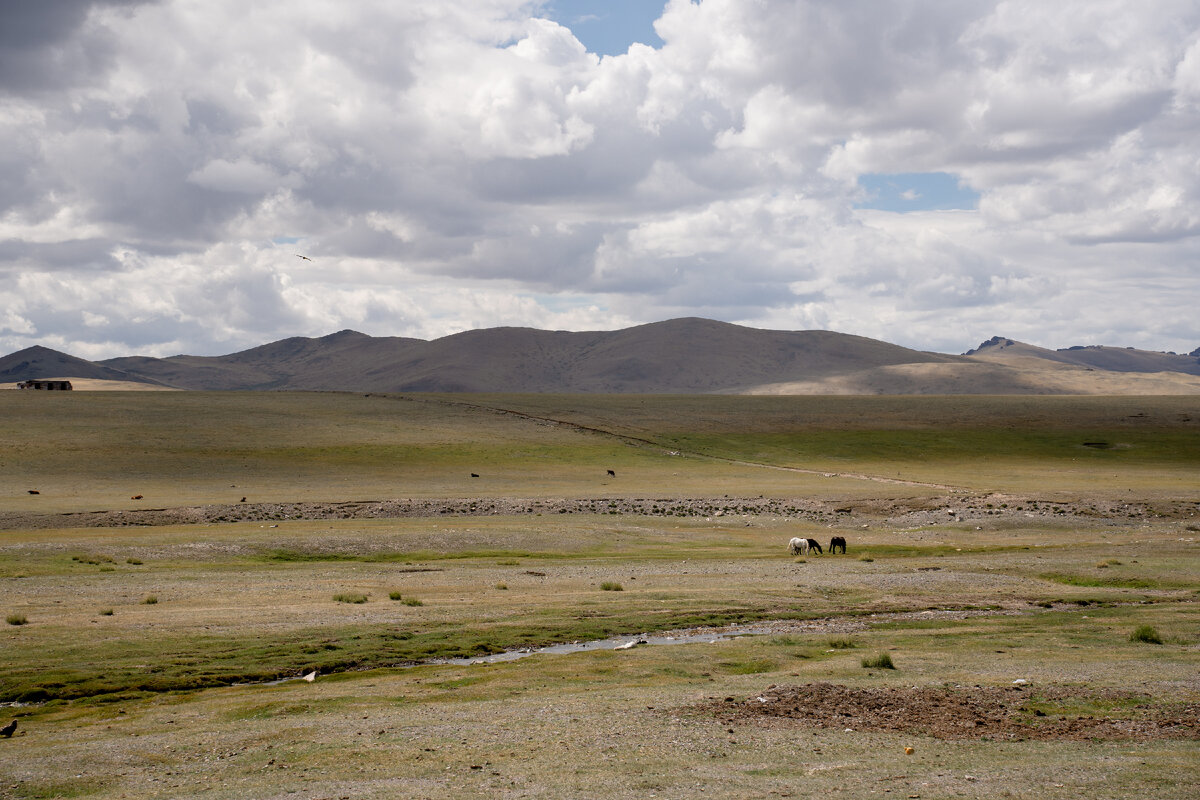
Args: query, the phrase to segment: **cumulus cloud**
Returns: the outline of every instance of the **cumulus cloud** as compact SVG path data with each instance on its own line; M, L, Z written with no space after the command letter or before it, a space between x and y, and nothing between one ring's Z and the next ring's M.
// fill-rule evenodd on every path
M1189 0L967 0L963 1L669 0L655 25L662 47L633 44L619 56L592 54L536 0L445 0L439 3L184 0L66 0L18 4L0 29L0 292L0 352L38 343L89 356L227 352L289 335L320 335L349 326L376 335L435 336L491 325L605 329L689 314L775 328L830 328L928 349L960 351L996 333L1051 346L1098 342L1187 351L1195 347L1196 258L1200 233L1200 7ZM977 209L899 213L861 208L863 175L951 175L979 197Z

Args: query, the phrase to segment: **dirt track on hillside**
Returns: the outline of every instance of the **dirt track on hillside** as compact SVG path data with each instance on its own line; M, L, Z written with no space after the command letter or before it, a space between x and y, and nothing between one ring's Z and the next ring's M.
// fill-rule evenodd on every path
M1152 520L1196 520L1188 529L1200 531L1200 503L1180 501L1129 503L1109 501L1053 502L1009 495L956 493L938 497L889 498L847 501L826 501L808 498L601 498L531 499L509 498L405 499L340 502L251 503L49 514L0 513L0 530L99 527L124 527L296 520L370 519L538 514L602 514L715 518L726 517L782 517L847 528L877 525L908 527L945 523L1008 524L1031 519L1129 522Z

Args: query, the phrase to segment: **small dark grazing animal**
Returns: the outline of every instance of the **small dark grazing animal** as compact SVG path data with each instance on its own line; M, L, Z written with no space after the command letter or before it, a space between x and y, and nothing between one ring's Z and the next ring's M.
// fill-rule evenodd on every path
M470 475L472 478L476 478L480 477L480 475L472 472Z
M615 471L611 469L607 469L607 475L613 477L615 477Z
M132 496L131 497L132 500L138 500L143 499L143 495L139 494L136 495Z
M37 490L27 490L29 495L39 495L41 491Z
M11 738L17 727L17 720L14 719L0 729L0 736L7 738Z
M843 555L846 553L846 541L844 537L836 536L831 538L829 549L831 554L836 554L839 547Z
M821 545L814 539L809 538L808 541L809 550L811 551L816 550L814 552L824 554Z

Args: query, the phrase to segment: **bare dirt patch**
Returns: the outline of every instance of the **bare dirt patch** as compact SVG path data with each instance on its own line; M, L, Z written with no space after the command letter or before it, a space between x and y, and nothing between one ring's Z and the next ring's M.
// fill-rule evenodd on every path
M1049 740L1174 739L1200 739L1200 704L1159 704L1148 694L1058 686L1033 689L1021 687L894 687L858 688L822 682L802 685L772 686L760 694L740 701L730 697L701 706L726 724L789 725L801 727L896 731L947 739Z

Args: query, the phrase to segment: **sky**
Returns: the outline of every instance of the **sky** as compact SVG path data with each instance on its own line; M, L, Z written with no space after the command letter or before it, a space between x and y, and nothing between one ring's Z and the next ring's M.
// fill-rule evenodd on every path
M0 0L0 355L38 344L94 360L123 355L224 354L291 336L321 336L347 328L373 335L431 339L468 329L519 326L556 330L611 330L690 315L774 330L835 330L926 350L960 353L997 334L1046 347L1102 344L1187 353L1200 346L1200 8L1194 0L506 0L254 0Z

